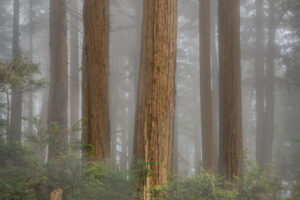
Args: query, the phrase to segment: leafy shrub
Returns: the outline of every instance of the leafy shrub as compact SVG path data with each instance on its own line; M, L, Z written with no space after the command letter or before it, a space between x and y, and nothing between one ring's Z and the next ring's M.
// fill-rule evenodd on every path
M136 183L135 172L131 171L120 171L114 165L108 164L102 164L94 162L83 163L78 155L71 150L59 156L54 160L48 163L41 162L32 152L18 144L7 144L2 140L0 143L0 199L3 200L11 199L16 200L47 200L52 190L59 188L63 190L63 199L70 200L80 200L84 199L95 200L101 199L102 200L132 200L136 193Z
M294 185L292 189L292 193L290 197L289 196L288 200L299 200L300 198L300 169L298 173L299 174L296 181L295 181Z
M195 177L176 180L172 182L167 186L155 186L150 189L150 193L152 200L222 200L278 200L282 198L277 194L282 190L281 183L280 179L269 174L269 170L261 170L251 165L248 170L244 172L244 177L240 180L238 182L237 190L228 190L224 189L224 181L220 178L212 174L202 171Z
M6 145L3 140L0 143L0 199L7 200L5 199L24 200L34 200L47 199L46 195L47 191L47 177L46 170L40 164L39 160L35 158L29 150L25 149L19 144Z
M282 197L278 196L278 192L282 190L282 186L281 181L278 177L273 176L270 171L271 170L270 168L265 170L260 169L254 166L251 166L249 170L245 173L243 178L240 182L240 190L238 195L238 199L247 200L276 200L281 198Z
M191 178L187 178L180 180L180 179L170 183L169 186L164 187L156 186L150 189L151 196L153 200L183 200L181 199L190 200L197 200L201 199L206 200L216 200L214 199L223 200L234 200L236 197L236 191L227 191L222 188L222 183L221 179L209 173L205 172L201 172L195 177Z
M152 174L148 166L154 163L137 162L137 170L127 170L123 171L119 170L117 166L110 164L104 164L93 162L83 162L78 154L79 152L69 148L67 152L61 154L54 160L48 163L44 163L31 151L18 144L7 144L2 140L0 140L0 200L14 199L15 200L47 200L52 190L59 188L63 190L63 200L80 200L84 199L95 200L130 200L134 199L138 196L137 189L138 182L147 176L151 176ZM189 178L174 179L166 186L153 186L148 191L152 200L280 200L279 192L282 190L280 179L270 175L269 171L260 170L255 167L249 167L244 173L244 177L239 181L238 190L231 191L224 189L222 178L203 171L199 172L197 176ZM299 191L296 183L291 197L287 200L299 200Z

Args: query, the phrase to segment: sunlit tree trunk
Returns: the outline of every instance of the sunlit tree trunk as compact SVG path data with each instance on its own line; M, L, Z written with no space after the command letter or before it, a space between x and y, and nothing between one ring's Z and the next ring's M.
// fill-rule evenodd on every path
M274 137L274 108L275 101L274 97L275 71L275 63L274 63L276 47L275 42L276 31L277 27L276 28L275 10L275 6L274 4L278 1L273 1L269 0L269 7L268 38L268 49L266 63L267 67L266 76L266 112L265 116L266 128L265 132L266 136L265 151L265 163L267 164L272 162L273 139Z
M264 100L265 102L264 90L265 86L264 81L264 57L265 59L264 52L264 25L263 0L256 0L256 15L255 19L256 33L255 66L255 78L256 100L256 159L259 166L262 167L266 164L263 164L266 162L264 157L265 151L264 153L264 148L266 140L266 136L264 127L265 125L264 117L265 113Z
M219 39L220 73L220 147L219 151L220 155L220 172L224 177L226 181L234 182L236 177L241 176L242 160L242 125L241 102L241 80L240 57L240 4L239 0L219 0Z
M200 86L201 108L202 135L203 161L205 168L211 172L215 171L215 160L214 156L215 140L213 133L212 114L212 101L211 82L210 45L210 0L200 0Z
M170 173L172 168L173 134L174 124L175 96L175 79L176 57L177 13L177 0L171 0L167 1L159 0L144 0L143 24L142 39L142 49L141 64L139 76L139 84L138 88L135 132L134 143L134 152L136 159L148 162L155 162L155 164L149 166L153 173L152 177L146 177L140 182L139 189L144 195L142 199L150 199L146 189L154 185L166 185L170 177Z
M11 112L10 121L9 138L9 142L21 142L22 121L22 92L20 88L16 88L12 91L11 102ZM20 35L19 26L19 14L20 10L19 6L20 6L19 0L14 0L13 5L13 58L15 58L20 55L20 48L19 39Z
M50 57L50 79L48 109L48 118L47 120L49 128L54 123L63 128L67 127L68 88L68 78L67 55L67 37L66 14L66 4L65 0L50 0ZM67 131L59 131L51 134L50 136L48 156L49 160L55 159L59 153L65 150L67 145Z
M94 160L101 161L109 157L110 153L109 115L108 96L108 83L109 61L108 57L109 51L109 0L84 0L84 30L83 69L83 127L83 137L85 145L91 145L91 151L95 152L92 159Z
M80 118L79 114L80 104L80 83L79 74L80 70L79 61L79 22L80 18L79 13L79 9L78 0L73 0L71 1L70 2L70 23L69 27L70 37L70 98L70 118L71 126L73 126L77 123L79 122ZM74 144L79 142L79 134L80 133L76 132L72 134L70 138L72 143Z

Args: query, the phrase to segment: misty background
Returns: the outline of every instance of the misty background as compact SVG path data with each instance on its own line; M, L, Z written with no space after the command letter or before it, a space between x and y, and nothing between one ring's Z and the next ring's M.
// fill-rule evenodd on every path
M273 142L272 155L273 169L276 174L282 177L283 182L289 183L294 181L300 167L300 147L299 143L300 135L300 80L300 3L296 0L274 0L275 13L274 34L275 38L274 51L274 93L273 122L269 122L266 118L262 117L261 124L273 123L273 137L267 138ZM125 170L130 169L132 158L134 126L137 90L141 51L142 5L142 0L111 0L110 6L109 63L109 108L111 143L111 161L117 164L118 168ZM177 62L176 79L175 148L178 174L182 177L193 177L202 160L201 131L199 33L199 0L178 0ZM256 158L256 136L258 116L256 106L256 88L261 86L265 92L269 91L263 84L268 80L266 58L263 62L264 71L261 85L257 86L257 80L255 68L257 51L256 46L256 0L241 0L240 4L241 20L241 48L243 131L244 154L246 161L255 162ZM45 0L20 0L20 47L22 55L31 58L34 63L38 63L41 73L33 75L38 79L43 78L49 79L50 62L49 51L49 2ZM68 51L69 86L68 103L68 127L81 120L81 81L81 71L83 39L83 17L82 12L83 0L67 0ZM42 88L33 92L25 92L23 96L22 145L33 145L27 136L31 134L32 129L36 130L26 118L33 117L41 120L41 126L47 127L47 115L49 88L48 83ZM9 63L13 57L13 0L0 0L0 63ZM211 0L211 60L213 116L214 132L218 133L218 53L217 0ZM268 31L269 3L264 2L262 19L263 27L262 54L268 55ZM77 103L77 114L72 116L72 106L70 102L75 98L80 99ZM79 64L76 78L71 74L74 58ZM12 97L1 93L0 97L2 102L9 103ZM38 153L47 162L47 145L43 145L45 149ZM1 119L6 120L8 111L4 110L0 115ZM72 47L78 49L78 54L72 57ZM80 130L75 132L75 138L81 140ZM78 41L72 41L72 34L78 34ZM4 129L1 137L6 138ZM75 88L75 93L71 92L71 87ZM73 140L70 133L68 140ZM267 100L263 100L264 108ZM29 105L32 100L32 109Z

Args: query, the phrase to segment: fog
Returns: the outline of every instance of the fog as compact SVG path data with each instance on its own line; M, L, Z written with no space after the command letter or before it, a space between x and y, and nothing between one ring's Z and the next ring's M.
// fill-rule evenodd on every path
M57 183L51 179L36 181L32 184L47 185L46 189L31 188L23 179L25 171L7 171L13 166L25 167L27 162L36 162L20 153L11 153L28 150L38 159L37 163L49 170L52 160L49 147L53 131L48 112L50 99L49 87L56 81L60 83L51 70L51 46L50 35L49 2L60 2L56 0L1 0L0 5L0 105L0 138L0 194L0 199L21 199L16 194L21 194L28 188L15 186L10 177L15 176L18 181L24 181L33 196L23 196L23 199L49 199L51 192L55 189L63 189L63 199L87 199L89 193L95 195L93 199L130 199L126 185L139 185L143 180L136 183L128 182L135 158L138 127L139 98L142 73L141 69L145 61L141 58L147 50L152 51L155 59L158 53L151 49L163 43L163 35L153 46L145 47L143 32L143 23L151 23L143 18L143 0L123 0L101 1L109 4L108 66L104 65L108 71L108 96L109 156L104 156L105 163L116 172L109 171L104 183L112 186L103 186L99 193L120 193L121 197L97 196L97 186L75 185L80 182L76 177L86 173L79 170L84 169L85 147L80 146L93 144L85 142L85 122L100 117L96 112L85 117L86 112L82 110L87 102L85 92L94 86L83 87L84 70L90 60L84 58L89 41L83 39L88 33L88 20L84 26L84 0L68 0L60 5L66 7L66 37L67 57L66 104L63 104L57 92L57 105L67 105L66 127L61 123L62 130L58 128L58 133L66 132L67 140L63 142L63 146L70 147L59 166L50 172L34 175L34 180L42 177L54 177L66 162L75 175L71 177L62 175ZM296 0L240 0L240 57L242 112L243 166L248 179L247 169L257 168L266 171L267 179L275 177L281 187L274 189L277 198L268 196L271 192L263 194L264 199L299 199L300 142L300 108L298 104L300 97L300 3ZM202 126L201 117L200 74L200 53L199 0L177 0L177 49L176 54L174 130L172 131L172 155L165 156L167 161L172 156L172 175L181 180L194 177L207 170L203 154ZM217 161L220 157L220 127L219 90L223 84L219 82L220 64L218 18L218 1L210 0L210 50L211 114L213 140L215 145L212 157ZM14 93L22 94L20 111L21 123L20 141L11 142L10 138L17 129L14 107ZM19 35L15 36L14 5L18 1L19 20L18 25ZM18 37L20 53L14 53L13 47L15 43L13 37ZM84 191L82 196L74 192L76 187L93 189ZM160 125L153 122L146 123L145 131L152 124L154 129ZM158 150L163 152L167 146L156 145L148 149L163 148ZM95 105L101 106L105 98L97 100L94 95ZM147 15L161 16L151 10L154 2ZM224 174L208 170L211 173L221 178ZM57 38L63 38L63 32L56 30ZM260 199L259 195L253 198L239 196L239 199ZM179 196L167 199L193 199ZM161 94L149 89L154 95L153 99ZM23 65L26 70L12 71ZM106 80L99 76L99 86ZM95 168L85 169L90 173L95 173ZM106 123L101 114L99 124ZM96 158L88 159L88 162L100 161ZM169 30L169 23L160 29ZM153 162L148 157L144 156L146 162ZM259 173L253 176L261 177L266 174ZM152 196L151 199L164 199L162 195L158 198ZM65 86L59 85L54 87L58 90ZM103 129L97 129L101 138ZM144 197L139 199L149 200L150 196ZM86 73L92 78L93 71ZM229 0L220 0L230 5ZM144 141L143 147L151 144ZM160 120L155 114L148 114ZM172 188L165 193L172 194ZM169 79L162 75L161 80ZM69 152L77 154L70 157ZM18 63L13 60L22 58ZM143 137L150 138L152 133ZM223 197L213 198L206 199L223 199ZM159 29L153 25L153 31ZM122 180L122 171L126 174ZM53 48L60 48L56 43ZM93 110L92 103L88 110ZM61 137L54 134L61 142ZM152 0L159 3L163 0ZM260 193L254 190L249 193ZM99 91L103 96L107 93ZM64 55L58 55L59 60ZM105 112L105 108L98 113ZM77 144L76 149L71 146ZM149 80L146 85L151 85ZM96 22L91 26L97 26Z

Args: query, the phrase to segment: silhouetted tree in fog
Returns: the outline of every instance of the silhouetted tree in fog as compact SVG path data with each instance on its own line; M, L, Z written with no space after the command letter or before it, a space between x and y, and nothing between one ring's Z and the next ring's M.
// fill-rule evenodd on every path
M210 35L210 0L200 0L200 86L201 108L202 135L203 162L207 169L212 172L216 170L214 148L215 150L215 138L213 133L212 110L212 100L211 77L211 66Z
M22 120L22 101L23 97L21 89L17 87L12 91L11 100L11 113L9 121L10 125L8 141L11 142L21 142ZM19 25L19 17L20 7L19 9L20 4L19 0L14 0L13 5L13 50L12 55L13 53L13 59L16 59L19 55L20 57L20 44L19 40L20 34Z
M80 25L79 4L78 0L73 0L69 2L70 7L69 11L70 17L70 23L69 27L70 39L70 120L71 126L75 125L80 119L80 115L79 117L80 111L80 80L79 75L80 77L79 56L79 35L80 31L79 26ZM71 142L74 143L79 142L79 134L78 132L71 134Z
M265 85L266 83L265 92L266 99L265 128L265 148L264 150L265 154L264 158L265 164L270 164L272 161L273 144L274 136L274 128L275 98L274 100L275 92L275 69L276 47L275 40L277 31L277 27L278 21L277 23L275 15L277 0L269 0L269 5L268 28L268 41L266 57L266 80Z
M67 54L67 36L66 13L66 4L65 0L50 0L50 11L49 9L50 27L50 77L48 109L48 127L51 128L54 123L64 129L67 127L68 123L67 111L68 103L68 77ZM62 151L66 148L68 142L67 139L67 132L63 130L50 134L49 147L49 151L48 156L49 160L54 159Z
M34 32L33 27L33 0L29 0L29 13L28 11L29 17L29 55L30 59L33 59L33 36ZM33 92L30 91L28 94L28 118L33 118L34 105L33 104ZM33 132L33 124L29 122L28 126L28 132L31 133Z
M256 0L256 13L255 22L256 38L255 61L255 79L256 101L256 159L259 166L263 168L265 160L264 155L264 148L266 141L265 135L266 137L265 130L265 102L265 86L264 82L265 72L264 68L265 64L264 59L265 59L264 52L264 18L265 20L264 13L264 0Z

